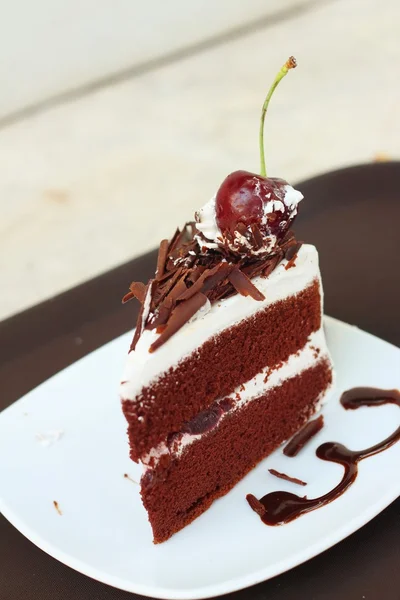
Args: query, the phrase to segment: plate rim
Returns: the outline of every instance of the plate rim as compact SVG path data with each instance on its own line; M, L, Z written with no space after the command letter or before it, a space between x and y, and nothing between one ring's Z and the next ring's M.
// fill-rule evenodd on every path
M394 482L392 487L375 502L355 517L334 530L330 535L326 535L311 545L307 545L302 549L286 558L257 570L246 574L217 583L194 588L173 588L135 583L125 578L107 574L68 553L61 550L41 537L14 512L12 508L8 507L2 497L0 497L0 513L25 537L36 546L54 559L84 575L102 583L127 592L134 593L163 600L199 600L227 594L253 586L279 575L304 563L332 547L368 523L400 496L400 480L397 486ZM386 344L398 352L398 347L356 326L324 314L324 324L328 323L336 327L355 329L370 337ZM69 369L105 346L114 342L127 333L115 338L67 367ZM34 390L32 390L1 412L0 416L16 405ZM35 390L61 373L59 372L40 384Z
M230 579L220 583L194 588L175 588L155 587L150 585L134 584L130 581L113 575L104 576L103 572L58 549L35 534L10 508L4 512L3 503L0 498L0 512L20 533L41 550L54 559L82 574L102 583L120 590L162 600L201 600L224 595L248 588L278 576L312 559L342 541L368 523L398 498L400 494L400 486L398 491L392 490L383 497L376 503L358 515L358 517L346 523L331 535L329 545L324 544L325 536L311 546L305 546L305 549L277 563L239 577Z

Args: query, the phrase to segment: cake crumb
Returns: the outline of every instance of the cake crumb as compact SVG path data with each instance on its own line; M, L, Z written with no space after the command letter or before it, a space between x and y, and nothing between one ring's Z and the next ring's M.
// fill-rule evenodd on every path
M315 359L317 359L320 353L320 349L312 345L310 345L310 349L313 351L313 355Z
M139 485L139 483L130 477L129 474L125 473L124 473L123 477L126 479L130 480L133 483L137 485Z
M53 503L54 507L59 515L62 516L62 512L57 501L55 500L53 500Z
M49 430L48 432L35 434L36 439L42 446L47 447L53 444L58 441L64 435L64 431L62 430Z

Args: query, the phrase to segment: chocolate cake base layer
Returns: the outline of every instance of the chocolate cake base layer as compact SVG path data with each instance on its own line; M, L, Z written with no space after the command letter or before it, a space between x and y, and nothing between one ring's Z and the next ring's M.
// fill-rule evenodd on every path
M316 405L322 394L332 382L331 365L326 359L321 359L317 364L269 391L264 395L250 401L241 408L227 415L217 427L186 448L181 456L171 461L164 460L153 469L146 472L141 479L141 494L153 531L155 543L163 542L207 510L215 499L225 494L260 461L296 432L316 410Z
M238 386L250 380L265 367L273 367L281 361L285 362L291 355L304 347L310 334L320 329L321 317L321 301L319 283L317 280L301 292L286 299L273 304L209 340L187 358L161 376L154 385L144 388L135 401L123 400L123 410L127 420L132 459L136 461L146 454L171 432L179 431L184 423L190 420L201 411L209 407L217 398L226 396Z

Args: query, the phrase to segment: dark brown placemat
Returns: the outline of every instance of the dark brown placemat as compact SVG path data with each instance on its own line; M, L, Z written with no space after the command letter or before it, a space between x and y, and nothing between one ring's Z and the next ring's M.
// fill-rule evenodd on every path
M399 224L400 220L400 163L380 163L346 169L321 176L299 185L305 196L296 227L297 237L316 244L319 250L325 290L325 307L328 314L356 325L400 346L400 280ZM0 410L53 374L99 346L133 327L135 320L134 303L122 308L119 302L131 279L146 279L154 269L155 252L137 259L25 312L0 323ZM281 600L315 599L334 600L400 600L400 503L399 499L366 526L333 548L291 571L255 587L230 595L238 598ZM122 600L131 595L106 586L77 573L48 556L28 541L1 516L0 521L0 600Z

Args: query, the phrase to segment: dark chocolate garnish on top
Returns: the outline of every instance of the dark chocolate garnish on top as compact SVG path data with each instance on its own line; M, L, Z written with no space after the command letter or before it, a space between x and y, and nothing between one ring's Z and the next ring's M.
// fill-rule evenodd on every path
M258 290L247 276L247 275L237 268L233 269L228 277L233 286L238 293L243 296L251 296L255 300L260 301L265 300L265 296Z
M281 479L303 486L307 486L307 483L302 480L298 479L299 478L292 477L284 473L278 471L274 469L268 469L269 473L274 476Z
M262 521L268 525L280 525L291 521L306 513L330 503L346 491L354 482L358 473L358 462L385 450L400 440L400 426L393 433L381 442L362 451L353 451L336 442L327 442L318 447L316 453L317 457L323 460L338 463L344 467L344 474L338 485L324 495L311 499L283 491L272 492L258 499L250 493L246 497L248 502L252 509L260 516ZM393 399L400 407L400 392L396 390L374 390L375 400L372 393L365 392L366 388L356 388L345 393L351 400L351 408L355 409L364 406L379 406L386 403L393 403Z
M158 254L156 272L156 280L160 280L164 274L167 257L168 256L169 242L167 239L161 241Z
M303 244L303 242L295 242L293 245L289 246L285 253L285 257L288 262L285 267L286 271L287 270L295 266L295 262L298 254L298 252Z
M252 224L250 227L253 239L253 246L258 250L263 247L264 243L264 240L260 230L257 224Z
M238 293L251 296L255 301L262 301L264 297L251 280L258 276L268 277L275 269L286 254L297 242L290 230L268 256L243 256L232 254L227 243L221 243L216 249L200 248L202 235L196 228L195 223L187 223L181 232L178 228L170 242L164 240L160 243L155 279L151 288L150 309L142 324L143 310L137 322L144 327L137 327L134 342L130 349L134 349L143 329L155 329L163 334L151 345L151 352L159 347L177 331L194 315L193 308L196 304L203 305L200 301L204 297L212 304ZM145 285L135 281L122 301L126 302L135 296L143 304L145 296ZM262 240L258 227L254 226L251 231L253 245L257 249ZM196 302L191 301L196 296ZM183 306L190 301L189 306ZM178 306L182 307L177 311Z
M208 298L203 294L199 292L186 301L179 304L172 310L170 317L160 335L150 347L149 351L153 352L162 345L188 321L195 315L200 308L206 304Z
M300 241L296 241L288 247L285 253L285 259L289 261L291 261L298 253L298 252L303 244L304 243Z
M377 406L387 404L397 404L400 408L400 391L395 389L386 390L370 387L355 387L343 393L340 399L342 406L346 409L356 409L362 406Z
M138 299L140 303L143 303L145 295L146 289L146 285L141 282L132 282L130 286L130 290L123 298L121 303L125 303L130 300L134 298Z
M145 288L143 296L143 300L138 314L135 331L131 346L130 351L134 350L138 341L143 330L144 324L144 317L145 299L147 294L151 292L153 286L154 280L150 280Z
M322 414L317 419L310 421L296 434L294 436L283 449L283 453L288 457L292 457L296 456L308 441L322 429L324 423Z
M266 278L272 273L282 260L283 260L284 256L283 252L279 252L276 256L272 258L266 268L263 269L260 274L265 278Z

